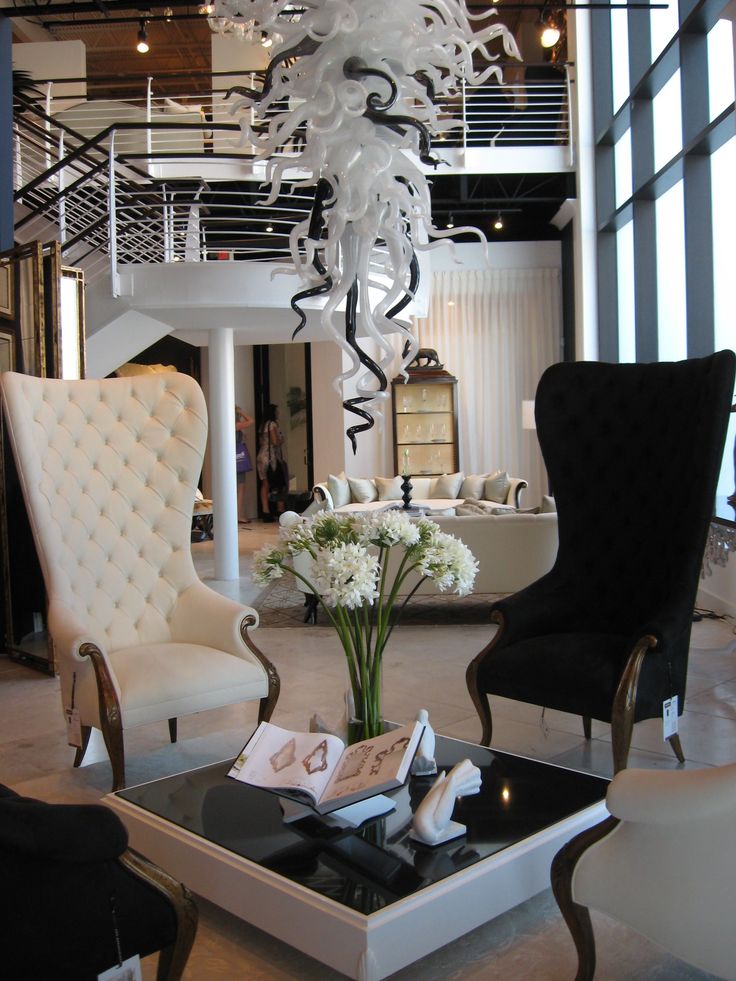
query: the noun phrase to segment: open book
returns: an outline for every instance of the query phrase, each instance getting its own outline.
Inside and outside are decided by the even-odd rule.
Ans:
[[[307,802],[319,813],[323,814],[403,785],[407,777],[424,729],[423,723],[415,722],[368,740],[347,746],[336,736],[324,733],[293,732],[263,721],[258,727],[237,758],[228,775],[243,782]]]

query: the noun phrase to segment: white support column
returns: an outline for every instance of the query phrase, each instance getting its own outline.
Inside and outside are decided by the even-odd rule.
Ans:
[[[233,329],[219,328],[209,332],[208,350],[209,422],[214,518],[214,554],[215,580],[235,580],[239,578],[239,567],[236,478],[234,442],[235,438],[234,421],[234,350]]]

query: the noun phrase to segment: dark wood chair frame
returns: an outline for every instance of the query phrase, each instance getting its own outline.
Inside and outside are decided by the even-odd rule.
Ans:
[[[105,660],[97,644],[87,642],[80,646],[79,655],[91,658],[97,682],[101,730],[112,768],[113,780],[112,790],[117,791],[125,786],[124,740],[121,707]],[[250,629],[258,623],[254,614],[246,614],[240,624],[241,637],[248,648],[256,657],[266,671],[268,682],[268,693],[259,702],[258,722],[269,721],[275,708],[280,692],[280,679],[276,668],[260,650],[250,634]],[[80,767],[90,740],[92,726],[82,726],[82,745],[75,750],[74,767]],[[168,719],[170,739],[173,744],[177,739],[177,718]]]
[[[626,767],[632,736],[635,714],[636,695],[640,675],[646,656],[656,656],[658,642],[655,636],[648,634],[640,638],[631,651],[619,681],[611,709],[613,768],[615,774]],[[466,670],[466,682],[469,693],[480,719],[482,727],[481,744],[490,747],[493,730],[493,726],[489,695],[479,689],[477,678],[480,666],[486,657],[501,640],[504,629],[504,617],[502,611],[494,610],[491,614],[491,621],[499,624],[499,629],[486,647],[475,657]],[[679,763],[684,763],[684,755],[679,737],[676,733],[667,739]],[[591,740],[591,717],[582,716],[585,740]]]

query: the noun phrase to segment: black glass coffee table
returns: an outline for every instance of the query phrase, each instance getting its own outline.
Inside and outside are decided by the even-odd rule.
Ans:
[[[229,760],[124,790],[105,798],[127,825],[132,846],[182,880],[196,893],[350,977],[373,981],[391,974],[547,888],[552,857],[567,839],[606,816],[604,801],[608,780],[438,735],[436,753],[439,769],[448,769],[466,757],[482,769],[482,792],[458,801],[452,819],[467,825],[467,835],[432,849],[409,838],[412,814],[435,778],[415,778],[393,795],[397,810],[355,829],[336,827],[313,815],[286,824],[279,796],[228,779]]]

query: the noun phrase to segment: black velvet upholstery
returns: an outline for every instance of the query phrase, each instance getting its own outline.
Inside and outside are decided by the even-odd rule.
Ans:
[[[556,563],[548,575],[492,607],[503,623],[499,635],[468,669],[469,690],[500,695],[610,722],[615,693],[630,654],[639,639],[651,633],[658,643],[645,657],[637,689],[634,721],[659,716],[664,698],[677,693],[680,712],[683,708],[692,613],[723,449],[734,382],[734,353],[725,351],[706,358],[674,363],[639,364],[567,363],[551,366],[540,379],[535,406],[538,436],[556,502],[559,525],[559,548]]]
[[[0,973],[10,981],[40,981],[47,978],[87,981],[118,962],[110,903],[114,895],[123,958],[145,956],[173,944],[177,933],[177,916],[171,904],[155,888],[116,861],[127,847],[127,832],[113,811],[99,805],[58,805],[20,797],[6,787],[0,786],[0,868],[3,872],[0,893]]]

